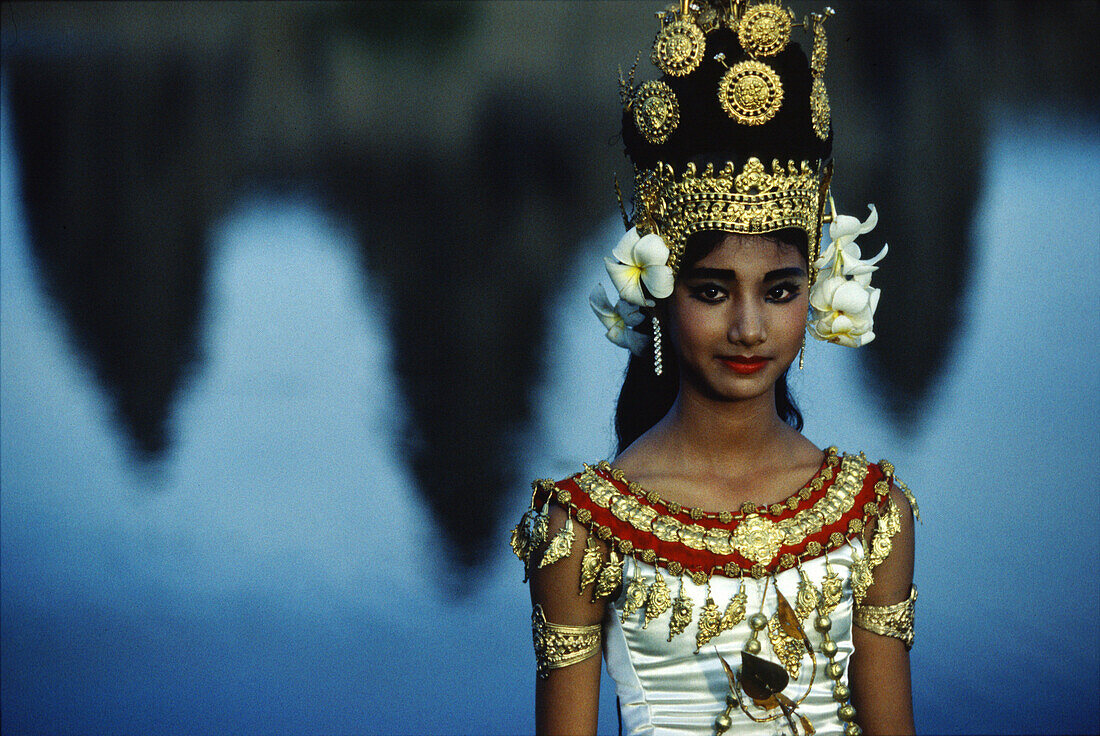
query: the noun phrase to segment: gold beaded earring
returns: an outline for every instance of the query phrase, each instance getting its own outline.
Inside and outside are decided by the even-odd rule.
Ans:
[[[662,340],[659,319],[655,314],[652,318],[653,334],[654,372],[656,376],[661,376],[663,372]]]

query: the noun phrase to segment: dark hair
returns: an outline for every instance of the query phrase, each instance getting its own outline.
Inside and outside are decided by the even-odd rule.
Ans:
[[[679,373],[677,361],[665,349],[662,375],[658,376],[653,371],[652,341],[650,349],[641,357],[631,354],[616,408],[615,425],[619,454],[663,418],[671,408],[679,391]],[[687,273],[693,265],[714,250],[728,233],[718,231],[705,231],[689,236],[679,273]],[[777,381],[775,387],[775,403],[778,417],[799,431],[803,426],[803,418],[790,392],[785,372]],[[807,241],[805,233],[798,229],[788,229],[769,234],[781,242],[795,245],[804,258],[807,253]],[[646,323],[645,333],[651,333],[651,323]]]

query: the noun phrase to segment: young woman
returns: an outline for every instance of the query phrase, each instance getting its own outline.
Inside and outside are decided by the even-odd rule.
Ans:
[[[912,497],[887,463],[818,448],[800,434],[801,417],[787,390],[786,373],[800,355],[806,333],[851,347],[868,343],[878,294],[869,284],[878,257],[863,261],[855,238],[875,227],[874,207],[867,221],[825,213],[831,169],[831,130],[823,76],[825,61],[824,15],[812,15],[800,23],[814,39],[810,61],[790,36],[795,17],[775,4],[695,3],[664,14],[651,57],[664,77],[644,84],[622,81],[624,143],[635,168],[633,224],[606,264],[621,299],[613,307],[599,287],[591,302],[612,340],[632,352],[616,416],[621,451],[613,462],[596,464],[561,482],[536,481],[531,508],[512,534],[512,544],[531,578],[533,632],[538,666],[536,721],[539,733],[595,733],[602,651],[616,686],[623,730],[632,734],[790,733],[797,734],[912,733],[908,658],[914,606]],[[819,253],[820,232],[830,220],[831,245]]]

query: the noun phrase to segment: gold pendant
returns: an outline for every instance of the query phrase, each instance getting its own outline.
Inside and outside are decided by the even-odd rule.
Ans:
[[[645,602],[647,593],[645,581],[636,575],[631,581],[627,588],[623,611],[620,619],[624,624],[626,619],[641,607]]]
[[[616,551],[612,550],[607,562],[602,568],[597,579],[594,593],[593,600],[611,595],[621,584],[624,560],[620,558]]]
[[[548,546],[539,564],[539,568],[552,564],[566,557],[570,554],[575,538],[572,517],[567,517],[566,524],[555,535]]]
[[[747,604],[747,595],[744,590],[743,581],[737,594],[731,599],[722,616],[720,623],[721,630],[723,631],[731,629],[743,620],[745,616]]]
[[[598,576],[602,562],[602,558],[599,547],[590,534],[587,539],[585,552],[582,558],[581,567],[581,572],[578,595],[583,595],[585,589],[595,581]]]
[[[801,658],[810,648],[804,632],[797,618],[796,613],[776,586],[778,603],[776,612],[768,622],[768,635],[775,653],[792,678],[797,678],[801,665]]]
[[[800,569],[799,574],[801,580],[796,600],[796,607],[795,611],[799,621],[804,621],[817,606],[820,599],[820,595],[806,573]]]
[[[697,651],[713,638],[721,632],[721,617],[718,607],[712,598],[708,597],[699,615],[698,626],[698,631],[696,637]]]
[[[671,605],[671,600],[670,591],[662,576],[658,570],[655,582],[650,587],[647,597],[645,607],[645,621],[643,625],[643,629],[647,627],[652,621],[668,610]]]
[[[529,547],[529,542],[525,527],[526,513],[524,517],[516,527],[512,530],[510,543],[514,553],[520,560],[525,560],[527,556]]]
[[[691,621],[693,605],[691,599],[683,595],[683,582],[681,578],[680,591],[677,597],[673,602],[672,606],[673,608],[670,623],[668,641],[671,642],[673,637],[683,632]]]
[[[821,616],[829,616],[839,603],[842,597],[842,581],[838,574],[833,570],[826,559],[826,569],[827,573],[822,582],[822,594],[818,609]]]

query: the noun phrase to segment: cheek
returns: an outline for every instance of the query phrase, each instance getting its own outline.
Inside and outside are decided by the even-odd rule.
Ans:
[[[678,299],[674,297],[670,302],[665,321],[668,325],[667,333],[675,350],[679,353],[686,351],[691,352],[692,346],[712,341],[716,329],[720,333],[722,329],[721,325],[715,318],[713,306],[703,304],[689,297]]]
[[[805,329],[809,307],[808,298],[804,293],[787,305],[788,309],[784,309],[778,320],[779,329],[786,333],[800,334]]]

